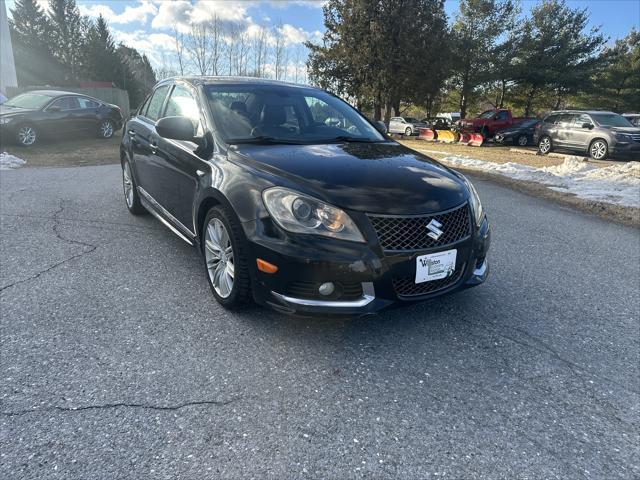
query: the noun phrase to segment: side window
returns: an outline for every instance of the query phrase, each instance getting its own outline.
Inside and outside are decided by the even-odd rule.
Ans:
[[[164,85],[157,88],[150,99],[147,107],[145,116],[149,119],[155,122],[160,118],[161,112],[164,102],[169,87],[168,85]]]
[[[571,125],[573,121],[574,115],[570,114],[563,114],[559,116],[560,117],[556,120],[556,124],[557,124],[561,127],[566,127],[571,126]]]
[[[71,110],[80,108],[79,103],[76,97],[64,97],[55,101],[51,106],[59,107],[61,111]]]
[[[346,130],[353,133],[361,133],[355,125],[344,117],[341,113],[326,103],[319,99],[314,97],[305,97],[305,100],[309,108],[314,122],[317,123]],[[390,118],[390,121],[402,121],[402,119],[398,117]]]
[[[165,117],[172,116],[179,116],[189,118],[193,123],[195,128],[198,124],[200,119],[199,109],[196,100],[188,89],[181,85],[177,85],[172,92],[169,98],[166,110],[163,116]]]
[[[83,97],[78,97],[78,101],[81,109],[93,109],[98,108],[99,104],[99,103],[91,99]]]
[[[507,112],[505,111],[501,111],[497,114],[496,119],[497,120],[502,121],[507,120]]]
[[[589,115],[585,114],[579,114],[581,115],[576,115],[573,123],[574,127],[581,128],[583,124],[588,123],[593,123]]]
[[[556,120],[558,116],[559,115],[549,115],[542,121],[545,123],[553,124]]]

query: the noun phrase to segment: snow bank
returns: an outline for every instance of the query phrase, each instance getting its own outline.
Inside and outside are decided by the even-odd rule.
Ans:
[[[0,152],[0,170],[7,170],[11,169],[18,168],[26,164],[26,161],[22,159],[12,155],[5,152]]]
[[[597,167],[581,160],[576,157],[567,157],[563,163],[557,166],[537,168],[512,162],[501,164],[474,159],[464,156],[453,155],[440,160],[450,166],[474,169],[500,174],[515,179],[533,181],[543,184],[556,191],[570,193],[584,199],[640,208],[640,162],[634,161],[602,168]]]

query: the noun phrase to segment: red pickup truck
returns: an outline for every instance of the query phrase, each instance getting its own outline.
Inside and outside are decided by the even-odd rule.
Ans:
[[[526,119],[522,117],[513,117],[510,109],[492,109],[484,112],[474,119],[463,119],[459,121],[459,124],[463,129],[481,133],[486,138],[493,137],[497,131],[501,130],[516,123],[522,122]]]

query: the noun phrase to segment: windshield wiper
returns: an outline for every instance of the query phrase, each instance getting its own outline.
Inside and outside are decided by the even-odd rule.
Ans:
[[[243,138],[231,139],[227,140],[227,143],[232,144],[291,144],[301,144],[302,142],[294,141],[296,140],[283,139],[267,136],[257,136],[255,137]]]
[[[361,143],[377,143],[377,140],[372,140],[367,138],[359,137],[355,137],[346,135],[337,136],[332,138],[319,140],[316,141],[328,142],[326,143],[337,142]]]

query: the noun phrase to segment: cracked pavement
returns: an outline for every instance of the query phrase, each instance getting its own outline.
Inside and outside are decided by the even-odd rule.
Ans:
[[[0,479],[148,479],[327,478],[630,479],[640,477],[639,407],[640,377],[640,238],[638,230],[606,222],[481,180],[475,181],[493,225],[492,275],[484,286],[418,305],[388,310],[374,317],[348,320],[291,318],[254,306],[232,314],[218,306],[209,292],[199,255],[151,217],[130,217],[122,199],[119,166],[30,169],[0,172],[0,312],[1,316],[0,355]]]

